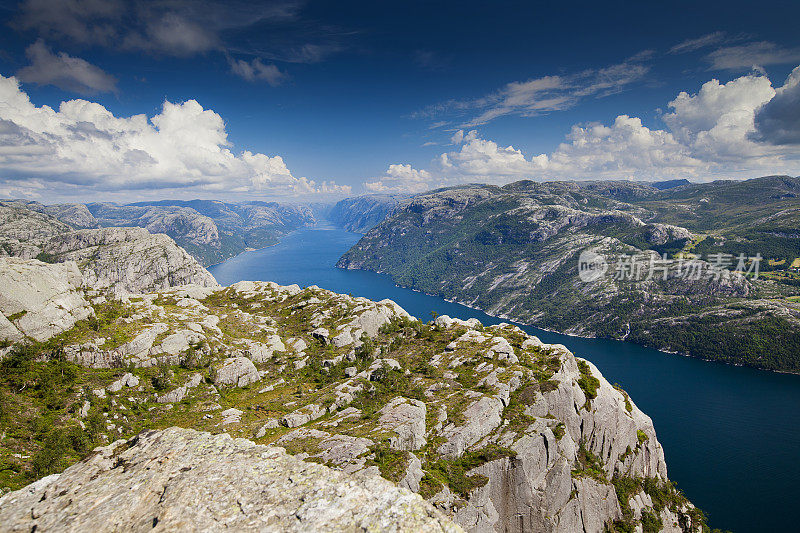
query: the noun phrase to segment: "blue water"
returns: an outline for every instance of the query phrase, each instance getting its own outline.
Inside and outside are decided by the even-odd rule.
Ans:
[[[624,342],[570,337],[523,326],[525,330],[550,343],[562,343],[575,353],[592,361],[610,382],[620,383],[639,407],[653,419],[659,440],[664,446],[670,476],[693,502],[707,513],[710,526],[738,532],[777,531],[798,531],[794,506],[800,498],[800,376],[780,374],[708,362],[665,353]],[[334,267],[339,257],[360,239],[360,235],[329,226],[318,226],[292,233],[276,246],[243,254],[209,269],[220,283],[226,285],[242,280],[267,280],[283,284],[316,285],[334,291],[377,300],[389,297],[419,319],[430,320],[431,311],[464,319],[475,317],[487,325],[502,321],[478,311],[414,291],[397,287],[388,277],[370,272],[341,270]]]

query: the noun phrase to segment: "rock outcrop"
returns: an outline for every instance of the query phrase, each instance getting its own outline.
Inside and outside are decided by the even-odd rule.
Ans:
[[[57,422],[60,439],[23,438],[34,424],[29,418],[53,415],[42,401],[25,402],[26,387],[8,392],[22,397],[6,404],[26,407],[8,414],[10,445],[20,450],[12,471],[47,473],[64,463],[29,458],[56,441],[80,445],[89,434],[100,442],[132,437],[143,427],[182,426],[247,438],[283,447],[292,455],[360,476],[378,474],[400,486],[417,492],[467,531],[599,532],[608,529],[632,531],[646,522],[668,532],[699,531],[703,518],[669,481],[663,453],[651,421],[624,392],[610,385],[590,362],[575,357],[564,346],[547,344],[509,324],[484,327],[476,320],[463,321],[444,316],[424,325],[390,300],[377,302],[312,287],[245,281],[226,288],[188,285],[144,295],[93,294],[97,327],[78,326],[64,333],[58,355],[84,366],[65,390]],[[75,514],[78,526],[99,510],[94,501],[115,501],[101,512],[120,517],[117,505],[132,505],[136,512],[130,527],[178,527],[187,514],[163,502],[188,498],[204,509],[195,519],[210,520],[206,510],[229,527],[259,527],[266,508],[250,497],[250,474],[235,469],[229,474],[239,480],[224,491],[214,454],[197,463],[183,464],[179,456],[193,457],[192,444],[179,444],[172,453],[146,435],[142,446],[131,440],[130,450],[111,448],[68,470],[62,479],[2,501],[15,513],[0,516],[26,530],[48,526],[47,516],[62,507]],[[194,479],[195,475],[210,479],[218,498],[209,501]],[[225,440],[223,466],[236,459],[239,440]],[[94,476],[120,486],[105,493],[90,479]],[[327,517],[335,503],[326,500],[314,512]],[[149,465],[155,492],[139,476]],[[49,345],[35,345],[39,359],[51,355]],[[152,448],[163,464],[143,459]],[[245,510],[225,508],[238,497]],[[206,435],[196,442],[214,450]],[[276,522],[276,528],[292,527],[290,522]],[[282,500],[267,499],[280,509]]]
[[[82,273],[84,286],[99,290],[111,289],[115,292],[140,293],[186,284],[214,286],[217,282],[193,257],[165,234],[152,234],[141,228],[74,229],[78,227],[98,225],[84,205],[43,206],[34,202],[1,201],[0,206],[0,255],[30,259],[37,258],[50,263],[75,261]]]
[[[28,337],[41,342],[73,327],[76,322],[87,318],[93,314],[93,309],[85,299],[81,290],[81,274],[75,262],[48,264],[35,260],[0,257],[0,331],[0,340],[19,342]]]
[[[373,474],[348,475],[317,464],[304,462],[288,455],[280,448],[257,445],[247,440],[177,428],[161,431],[147,431],[127,441],[119,441],[97,450],[89,457],[58,475],[49,476],[27,487],[0,498],[0,522],[4,531],[14,532],[47,531],[215,531],[223,529],[235,531],[320,531],[457,532],[462,530],[420,497]]]
[[[163,234],[151,234],[142,228],[105,228],[92,230],[80,230],[54,237],[42,244],[42,249],[58,261],[75,261],[83,273],[83,285],[96,289],[110,289],[116,292],[141,293],[182,285],[216,286],[216,281],[210,273],[169,237]]]

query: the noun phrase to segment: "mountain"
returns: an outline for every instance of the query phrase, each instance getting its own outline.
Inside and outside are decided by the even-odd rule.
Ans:
[[[247,249],[263,248],[277,243],[282,236],[300,227],[313,224],[315,220],[312,210],[306,206],[268,202],[227,203],[213,200],[165,200],[154,202],[143,202],[127,205],[104,203],[88,204],[87,208],[102,226],[136,226],[145,228],[152,233],[166,233],[205,266],[218,263]]]
[[[167,235],[150,233],[143,228],[122,228],[76,229],[53,216],[37,210],[37,206],[15,202],[0,202],[0,256],[27,258],[37,258],[47,263],[73,262],[81,269],[83,286],[98,289],[107,289],[117,292],[135,292],[150,291],[190,283],[207,286],[217,285],[213,276]],[[60,209],[54,211],[63,215],[65,211]]]
[[[365,233],[392,213],[403,203],[409,199],[410,195],[394,194],[369,194],[338,201],[330,210],[327,216],[331,221],[349,231],[357,233]]]
[[[797,301],[799,278],[787,268],[800,253],[800,220],[800,179],[785,176],[686,185],[660,190],[650,184],[631,182],[519,182],[503,186],[464,186],[418,195],[370,231],[338,261],[340,267],[365,269],[389,274],[397,283],[470,305],[495,315],[571,334],[625,339],[653,347],[719,361],[800,373],[800,308]],[[762,253],[761,270],[769,270],[757,279],[735,271],[738,261],[714,262],[709,254],[754,255]],[[578,269],[582,251],[601,258],[607,268],[600,277],[582,282]],[[747,258],[744,267],[754,264]]]
[[[685,179],[674,179],[672,180],[668,180],[656,182],[653,183],[652,186],[659,190],[664,190],[690,184],[692,183]]]
[[[365,493],[359,480],[376,474],[420,495],[467,531],[636,531],[702,531],[704,517],[669,481],[663,452],[652,423],[625,392],[611,385],[591,363],[576,357],[562,345],[549,345],[509,324],[485,327],[476,320],[462,321],[443,316],[425,325],[388,300],[377,302],[319,289],[243,281],[226,288],[187,285],[147,294],[117,296],[42,274],[53,266],[33,260],[2,259],[26,265],[29,278],[58,285],[51,294],[71,293],[71,300],[59,299],[72,317],[28,344],[6,338],[0,363],[0,416],[6,432],[0,486],[18,489],[35,479],[44,478],[0,500],[0,518],[27,530],[54,523],[67,514],[82,524],[100,516],[117,518],[123,525],[140,518],[142,527],[177,524],[177,517],[198,525],[216,515],[237,528],[246,515],[258,523],[268,512],[283,521],[283,501],[307,503],[292,515],[321,521],[335,513],[341,497],[325,498],[328,477],[347,484],[353,514],[369,513],[378,500],[391,507],[396,494],[408,498],[408,492],[371,480]],[[1,316],[13,324],[34,320],[41,310],[22,297],[12,306],[0,299]],[[301,466],[274,449],[257,447],[241,438],[285,449],[290,455],[343,472],[335,475],[318,465]],[[430,508],[413,499],[406,499],[434,524],[444,524]],[[175,427],[229,434],[236,440],[174,429],[156,433],[150,431]],[[0,286],[22,281],[0,267]],[[68,467],[100,444],[106,444],[129,439],[100,449],[75,466]],[[204,504],[186,506],[185,494]]]

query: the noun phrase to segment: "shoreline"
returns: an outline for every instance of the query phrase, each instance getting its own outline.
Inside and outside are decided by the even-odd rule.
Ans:
[[[706,362],[720,364],[728,366],[746,368],[773,373],[800,376],[800,372],[794,372],[786,370],[776,370],[741,364],[718,361],[692,355],[691,353],[679,352],[617,338],[592,335],[584,335],[555,330],[529,323],[504,314],[494,314],[488,311],[459,300],[425,292],[416,288],[403,286],[395,282],[390,275],[384,272],[377,272],[366,269],[338,267],[338,261],[333,266],[338,269],[347,270],[360,270],[385,276],[397,287],[440,299],[449,303],[457,304],[495,318],[512,322],[516,325],[533,328],[550,333],[578,339],[593,339],[623,342],[633,345],[654,350],[666,355],[676,355]],[[256,249],[245,250],[221,262],[208,267],[219,265],[229,260],[249,252],[263,250],[280,244],[283,240],[279,241],[271,245]],[[298,231],[305,229],[313,229],[321,224],[315,224],[310,226],[305,226],[291,231],[282,236],[282,239]],[[356,235],[364,236],[364,234],[347,230],[329,221],[325,221],[334,228]]]
[[[494,318],[510,321],[517,325],[533,328],[550,333],[556,334],[579,339],[589,339],[606,340],[626,343],[644,348],[652,349],[667,355],[675,355],[701,361],[735,367],[746,368],[761,371],[796,376],[800,376],[800,372],[794,372],[786,370],[775,370],[737,363],[731,363],[695,356],[689,353],[669,350],[617,338],[592,335],[582,335],[555,330],[528,323],[503,314],[496,315],[488,311],[461,301],[433,294],[411,287],[406,287],[397,283],[386,273],[357,268],[351,269],[335,266],[347,270],[359,270],[387,276],[397,287],[444,300],[450,303],[454,303],[485,314]]]

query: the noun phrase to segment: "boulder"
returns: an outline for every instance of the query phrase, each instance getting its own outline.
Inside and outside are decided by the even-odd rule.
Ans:
[[[108,391],[112,392],[116,392],[120,391],[124,387],[137,387],[139,384],[139,378],[130,373],[126,373],[119,379],[114,382],[107,387]]]
[[[260,374],[251,360],[245,357],[232,357],[227,359],[213,367],[213,380],[216,385],[227,386],[234,386],[243,387],[252,383],[257,382],[260,378]]]
[[[418,400],[396,397],[387,404],[379,411],[380,415],[378,423],[381,427],[395,432],[395,436],[390,438],[390,447],[396,450],[418,450],[427,443],[425,436],[426,428],[426,404]]]

